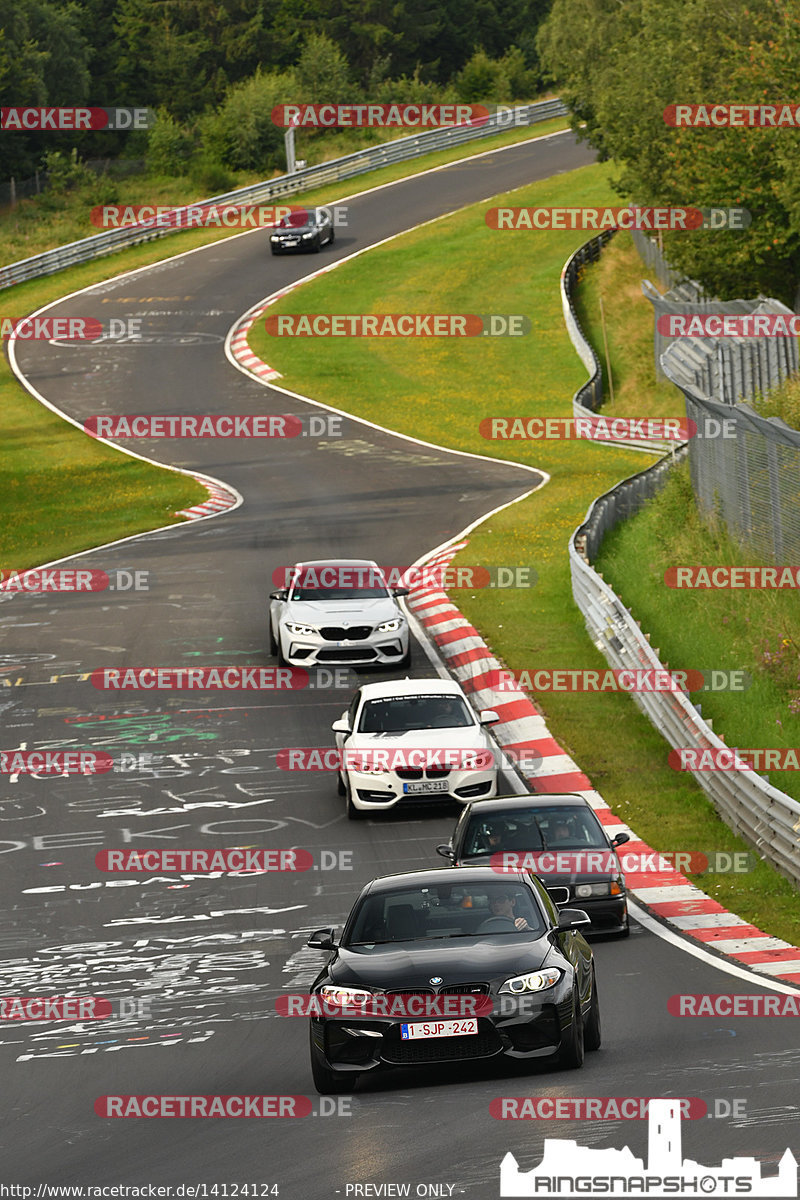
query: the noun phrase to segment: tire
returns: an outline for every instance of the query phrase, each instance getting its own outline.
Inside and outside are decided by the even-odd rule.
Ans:
[[[278,644],[275,638],[271,620],[269,622],[269,645],[270,653],[273,657],[277,656],[278,650]]]
[[[321,249],[321,243],[319,238],[316,238],[312,246],[312,251],[315,253],[319,253]]]
[[[398,663],[398,667],[401,669],[408,669],[411,665],[412,650],[411,645],[411,639],[409,638],[408,648],[405,654]]]
[[[275,650],[278,666],[284,667],[288,665],[283,653],[281,640],[279,634],[276,645],[276,652]]]
[[[330,236],[328,240],[328,245],[332,245],[335,240],[335,233],[333,227],[331,227]]]
[[[563,1044],[558,1053],[558,1062],[560,1066],[569,1069],[578,1069],[583,1065],[585,1053],[584,1032],[584,1026],[579,997],[576,991],[573,995],[573,1017],[567,1042]]]
[[[596,984],[595,974],[593,970],[592,977],[592,1000],[589,1015],[584,1027],[584,1046],[587,1051],[597,1051],[601,1045],[601,1022],[599,1000]]]
[[[340,772],[337,771],[337,791],[339,796],[343,796],[347,794],[347,790],[343,780]]]
[[[630,935],[630,922],[629,917],[626,917],[626,924],[624,930],[619,933],[618,936],[621,939],[628,938]]]
[[[310,1054],[312,1075],[315,1087],[319,1094],[339,1094],[352,1091],[358,1079],[358,1073],[340,1072],[331,1069],[323,1061],[311,1035],[310,1042]]]

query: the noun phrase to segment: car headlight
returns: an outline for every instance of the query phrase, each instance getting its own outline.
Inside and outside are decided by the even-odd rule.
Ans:
[[[367,990],[342,987],[331,985],[323,985],[316,993],[323,997],[326,1004],[346,1007],[365,1006],[372,998],[372,993]]]
[[[370,761],[370,755],[365,755],[363,759],[356,751],[349,754],[345,752],[345,764],[348,769],[360,774],[381,776],[386,774],[386,768],[377,765]]]
[[[401,628],[403,624],[403,618],[397,618],[382,623],[377,628],[377,632],[381,633],[392,632]]]
[[[584,884],[575,885],[574,894],[576,898],[586,898],[600,896],[607,896],[612,893],[610,891],[611,885],[607,882]]]
[[[314,235],[313,231],[308,233],[305,233],[301,235],[302,239],[305,240],[312,238]]]
[[[281,240],[279,236],[280,235],[272,234],[270,240],[273,241],[279,241]]]
[[[500,993],[518,994],[543,991],[557,985],[562,975],[561,969],[555,968],[550,968],[544,970],[528,973],[506,980],[499,989]]]
[[[285,628],[294,636],[312,636],[317,632],[315,628],[307,625],[286,622]]]

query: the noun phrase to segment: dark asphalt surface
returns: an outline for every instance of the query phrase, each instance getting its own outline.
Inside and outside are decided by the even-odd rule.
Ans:
[[[480,462],[415,445],[345,419],[341,440],[126,442],[154,459],[209,472],[238,488],[245,503],[230,515],[141,538],[71,560],[77,565],[149,571],[149,591],[13,598],[0,604],[0,696],[5,748],[93,748],[124,756],[125,769],[93,779],[0,779],[0,893],[6,918],[0,930],[0,995],[93,994],[143,1002],[142,1016],[93,1025],[5,1024],[0,1029],[0,1182],[8,1184],[276,1184],[279,1196],[318,1199],[359,1194],[354,1185],[410,1185],[410,1194],[497,1197],[500,1159],[510,1149],[525,1169],[538,1163],[545,1135],[648,1154],[646,1122],[497,1121],[488,1108],[495,1096],[691,1096],[746,1104],[744,1117],[683,1122],[683,1153],[712,1167],[733,1154],[757,1157],[772,1171],[786,1146],[797,1148],[800,1048],[792,1020],[679,1020],[667,1014],[667,998],[675,992],[757,992],[759,983],[735,979],[637,926],[628,942],[595,943],[605,1042],[579,1072],[487,1065],[366,1079],[337,1111],[322,1111],[309,1072],[306,1022],[276,1016],[275,997],[307,987],[325,956],[304,946],[309,930],[342,922],[362,882],[387,871],[441,864],[433,848],[449,834],[454,813],[423,811],[349,823],[331,776],[278,771],[274,755],[283,746],[330,746],[330,723],[345,708],[357,676],[346,671],[343,686],[274,693],[112,693],[95,689],[85,675],[98,667],[269,665],[265,614],[273,569],[305,557],[359,556],[409,563],[487,511],[534,487],[538,477],[512,466]],[[241,237],[100,286],[52,308],[50,313],[142,317],[144,334],[205,333],[204,344],[60,347],[22,343],[17,359],[34,387],[76,420],[97,413],[304,412],[230,367],[221,348],[234,318],[262,297],[321,264],[442,213],[590,161],[590,153],[566,135],[453,166],[351,201],[351,225],[320,258],[270,258],[263,232]],[[305,846],[315,855],[317,874],[210,877],[104,876],[93,863],[99,848]],[[106,1094],[268,1094],[312,1096],[315,1113],[299,1120],[108,1120],[94,1115],[94,1100]],[[415,645],[412,674],[432,671],[421,649]]]

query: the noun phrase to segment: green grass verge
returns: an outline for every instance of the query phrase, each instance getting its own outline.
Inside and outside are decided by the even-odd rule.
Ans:
[[[551,483],[528,499],[502,511],[473,532],[462,562],[530,566],[539,574],[535,589],[458,593],[458,605],[481,632],[495,654],[512,669],[602,667],[607,663],[587,636],[582,617],[572,600],[566,541],[596,496],[652,461],[649,456],[613,448],[569,442],[485,442],[477,432],[481,418],[494,415],[571,416],[571,395],[586,378],[563,325],[558,280],[565,259],[587,236],[581,233],[493,232],[483,224],[484,205],[477,205],[393,241],[284,297],[270,312],[487,312],[511,313],[527,312],[534,328],[530,337],[468,340],[318,339],[310,355],[307,343],[267,336],[260,322],[249,335],[252,349],[283,373],[285,386],[388,427],[451,447],[537,465],[551,474]],[[675,773],[667,764],[668,746],[626,695],[550,693],[536,698],[553,734],[590,777],[614,811],[659,850],[744,850],[744,843],[728,830],[692,778]],[[773,869],[762,863],[747,876],[695,876],[700,886],[744,918],[791,942],[800,938],[796,890]],[[640,373],[628,389],[626,380],[628,343],[646,348],[646,362],[652,361],[652,310],[640,295],[637,308],[630,283],[618,293],[626,327],[611,332],[612,366],[619,370],[620,398],[614,411],[643,416],[649,403],[660,416],[682,414],[679,393],[662,392],[650,402],[640,395],[649,369],[639,353],[631,353]],[[605,165],[594,165],[519,190],[490,204],[570,205],[613,203]],[[614,242],[625,250],[625,234]],[[583,314],[591,330],[592,314]]]
[[[206,490],[192,480],[167,469],[142,463],[92,440],[42,406],[18,384],[5,355],[0,360],[0,436],[4,449],[0,478],[0,570],[19,570],[120,538],[153,529],[175,520],[174,513],[207,499]],[[176,233],[64,271],[0,291],[0,311],[4,317],[22,317],[70,292],[220,239],[220,230],[202,229]],[[302,194],[302,199],[315,204],[327,203],[350,191],[367,190],[447,162],[567,128],[566,119],[558,118],[527,129],[514,129],[490,139],[485,139]],[[26,256],[97,231],[88,222],[86,205],[75,200],[61,215],[52,212],[37,232],[26,227],[25,241],[17,245],[9,234],[9,217],[0,223],[0,251],[5,259],[11,246],[18,247],[13,257]],[[125,200],[133,203],[149,200],[178,204],[198,198],[189,181],[159,180],[133,184]]]

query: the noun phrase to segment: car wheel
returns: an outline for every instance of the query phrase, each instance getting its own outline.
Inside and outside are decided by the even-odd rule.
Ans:
[[[585,1025],[584,1034],[584,1040],[585,1050],[594,1051],[601,1047],[601,1022],[599,1001],[594,970],[593,969],[592,980],[592,999],[588,1018]]]
[[[358,1078],[356,1073],[334,1071],[325,1064],[315,1043],[312,1035],[310,1041],[310,1054],[312,1075],[315,1086],[319,1094],[339,1094],[352,1091]]]
[[[276,651],[277,662],[279,666],[284,667],[288,665],[283,653],[280,635],[277,640]]]
[[[333,227],[332,227],[330,232],[330,236],[328,240],[328,244],[331,245],[335,242],[335,235]]]
[[[630,922],[629,917],[626,917],[626,923],[624,929],[619,933],[618,938],[628,938],[630,935]]]
[[[270,246],[271,254],[274,256],[278,254],[278,252],[274,246]]]
[[[337,771],[337,789],[338,795],[343,796],[347,794],[347,790],[341,774],[342,773]]]
[[[312,249],[314,253],[319,253],[321,249],[321,242],[319,236],[313,241]]]
[[[577,1069],[583,1065],[585,1048],[583,1018],[578,994],[576,991],[573,995],[573,1013],[571,1025],[567,1040],[561,1047],[558,1053],[558,1064],[569,1069]]]
[[[410,668],[411,664],[411,641],[409,640],[408,649],[399,662],[398,667],[402,669]]]
[[[278,652],[278,644],[275,638],[271,620],[269,622],[269,645],[270,653],[274,658]]]

